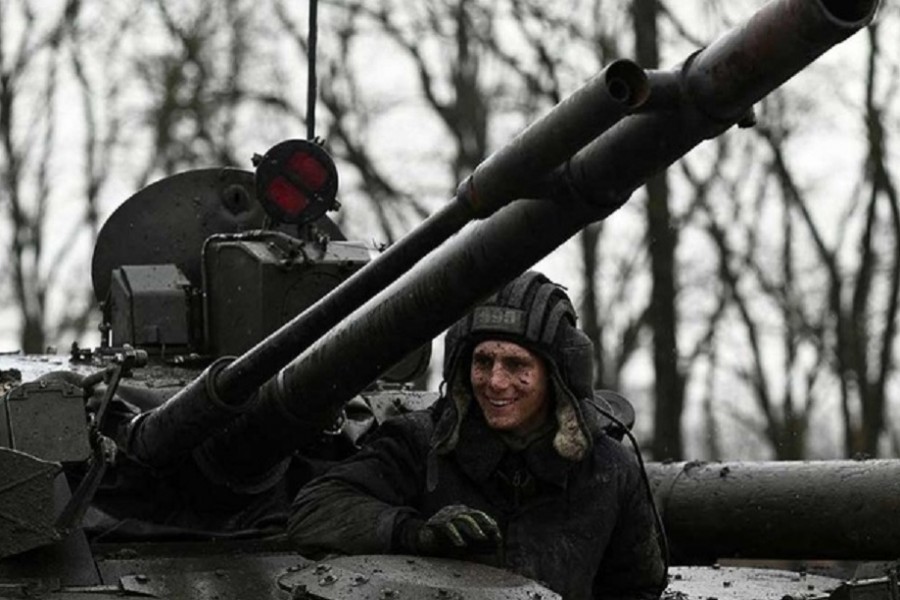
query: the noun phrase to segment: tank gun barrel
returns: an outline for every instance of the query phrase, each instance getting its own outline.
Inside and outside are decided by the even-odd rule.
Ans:
[[[865,25],[874,14],[878,1],[778,0],[763,7],[751,19],[694,56],[672,72],[656,74],[653,78],[669,99],[668,109],[627,117],[593,141],[547,179],[540,194],[553,200],[525,200],[507,205],[487,219],[473,223],[417,263],[414,268],[338,324],[265,385],[256,406],[227,429],[206,442],[198,454],[208,470],[239,480],[251,480],[272,467],[301,443],[307,434],[333,421],[342,406],[386,368],[445,329],[482,298],[548,254],[589,223],[604,218],[622,205],[636,188],[705,139],[716,136],[738,121],[761,98],[832,46]]]
[[[845,461],[810,462],[790,461],[748,463],[696,463],[648,464],[648,472],[674,557],[679,562],[704,562],[730,557],[779,559],[894,560],[900,555],[900,521],[887,515],[900,514],[900,460]]]
[[[703,140],[713,138],[751,114],[753,105],[826,51],[871,21],[879,4],[878,0],[779,0],[768,3],[743,24],[727,32],[672,71],[650,72],[651,95],[645,113],[629,117],[577,154],[551,183],[557,187],[544,190],[547,195],[565,194],[569,188],[597,203],[611,208],[619,206],[628,198],[627,194],[643,185],[649,175],[664,169]]]
[[[387,250],[305,311],[239,357],[216,362],[199,377],[161,407],[140,417],[129,429],[126,445],[130,454],[146,463],[162,466],[189,452],[213,430],[241,413],[260,386],[332,327],[473,219],[486,217],[508,203],[528,193],[537,181],[643,103],[650,93],[646,73],[630,60],[618,60],[611,64],[477,167],[472,175],[460,186],[454,199]]]
[[[646,73],[631,61],[622,59],[614,62],[479,165],[460,186],[455,197],[413,230],[303,313],[221,370],[215,384],[228,401],[240,402],[338,322],[391,282],[473,219],[487,217],[501,207],[531,192],[539,178],[558,166],[629,113],[638,109],[649,96],[649,84]]]

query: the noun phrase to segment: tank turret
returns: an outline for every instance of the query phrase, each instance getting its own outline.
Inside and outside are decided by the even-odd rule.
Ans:
[[[406,358],[403,380],[427,360],[429,341],[483,298],[555,249],[577,231],[617,210],[639,186],[701,142],[746,119],[755,102],[872,19],[877,0],[775,0],[739,27],[669,71],[645,72],[629,61],[615,62],[476,169],[448,204],[379,256],[369,246],[346,241],[325,213],[336,203],[337,173],[326,152],[312,141],[290,140],[255,158],[255,172],[224,168],[184,173],[147,186],[115,212],[99,236],[91,275],[104,318],[102,346],[95,350],[73,349],[76,368],[22,383],[3,396],[0,436],[0,535],[0,595],[99,599],[126,594],[158,597],[379,598],[555,598],[551,591],[505,572],[448,561],[389,557],[347,557],[319,564],[293,553],[279,534],[290,493],[354,444],[342,437],[352,426],[391,412],[390,407],[428,404],[436,395],[392,390],[367,404],[355,403],[370,385]],[[735,557],[893,560],[899,537],[892,519],[868,520],[893,507],[894,487],[877,483],[896,479],[896,463],[811,465],[798,471],[760,464],[757,482],[731,484],[745,466],[714,466],[708,484],[685,466],[653,465],[649,469],[664,521],[670,526],[675,557],[693,563]],[[829,578],[796,580],[794,575],[746,576],[737,571],[673,570],[671,598],[897,597],[896,571],[855,588]],[[846,537],[818,537],[821,521],[793,519],[835,481],[861,477],[865,471],[870,503]],[[792,505],[744,491],[796,489]],[[788,537],[752,546],[760,530],[783,528]],[[848,552],[814,552],[817,538],[830,546],[855,543]],[[734,529],[716,529],[715,521],[734,512]],[[855,499],[836,497],[834,515]],[[690,511],[702,501],[710,522]],[[803,535],[813,543],[789,545]],[[715,545],[721,535],[736,543]]]

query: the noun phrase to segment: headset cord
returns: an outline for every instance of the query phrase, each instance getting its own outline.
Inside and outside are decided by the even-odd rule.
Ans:
[[[669,546],[663,523],[654,499],[649,479],[637,440],[626,425],[614,415],[598,405],[592,399],[588,399],[588,404],[619,427],[628,438],[634,448],[640,468],[641,477],[648,497],[658,534],[657,539],[664,563],[661,591],[668,586],[668,571],[670,564]]]

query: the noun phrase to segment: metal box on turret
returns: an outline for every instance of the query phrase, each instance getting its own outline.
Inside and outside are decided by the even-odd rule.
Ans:
[[[241,354],[310,306],[370,260],[373,251],[362,243],[326,240],[310,241],[296,239],[277,231],[256,231],[243,234],[216,236],[207,241],[203,253],[205,335],[208,345],[207,352],[217,356]]]

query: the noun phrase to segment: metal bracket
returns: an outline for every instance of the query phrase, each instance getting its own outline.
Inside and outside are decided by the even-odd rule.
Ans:
[[[117,390],[122,376],[130,373],[131,369],[146,364],[147,358],[146,352],[137,350],[127,345],[112,353],[112,359],[115,364],[85,378],[82,384],[86,392],[90,392],[98,382],[107,381],[107,387],[90,423],[90,440],[92,448],[91,464],[88,471],[58,517],[54,527],[65,535],[78,527],[97,490],[108,467],[114,463],[118,447],[115,442],[101,433],[109,405]]]
[[[97,490],[108,467],[114,462],[117,449],[115,442],[107,437],[97,433],[97,440],[93,444],[93,453],[89,470],[56,520],[55,527],[61,534],[65,535],[78,527]]]

